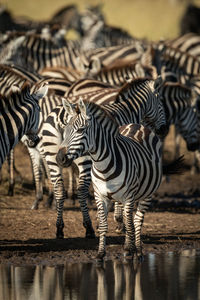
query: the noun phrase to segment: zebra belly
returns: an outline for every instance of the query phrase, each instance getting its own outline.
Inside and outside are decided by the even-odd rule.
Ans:
[[[96,192],[103,198],[108,198],[117,201],[123,204],[126,200],[134,197],[134,193],[133,190],[137,190],[138,188],[138,180],[139,179],[135,178],[134,183],[132,180],[131,185],[131,193],[130,190],[130,186],[128,182],[124,181],[124,184],[122,179],[119,181],[116,180],[116,178],[112,180],[106,181],[92,176],[93,187],[95,191]]]

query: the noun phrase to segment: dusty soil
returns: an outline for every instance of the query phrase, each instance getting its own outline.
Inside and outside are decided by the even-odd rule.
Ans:
[[[55,240],[56,224],[56,213],[55,209],[47,209],[43,206],[47,197],[45,194],[44,199],[37,211],[30,210],[34,197],[34,189],[32,183],[32,175],[30,161],[25,147],[20,143],[15,149],[16,167],[22,176],[16,175],[15,193],[13,197],[7,196],[8,182],[7,164],[5,163],[2,169],[2,181],[0,187],[0,263],[29,264],[61,264],[65,262],[90,261],[95,259],[96,251],[98,244],[98,234],[96,230],[96,239],[92,240],[85,238],[85,231],[82,225],[82,218],[77,201],[73,205],[72,200],[68,199],[65,204],[64,215],[65,226],[64,230],[65,240]],[[191,175],[190,166],[194,157],[186,151],[183,141],[181,151],[185,156],[185,161],[187,169],[183,175],[178,175],[171,177],[169,182],[164,181],[155,196],[153,206],[150,212],[146,213],[144,223],[142,235],[144,254],[151,252],[156,253],[166,251],[174,251],[178,252],[182,250],[191,248],[200,249],[200,189],[199,185],[200,181],[200,174]],[[116,257],[123,258],[123,252],[124,234],[118,235],[115,231],[115,224],[113,220],[113,212],[110,212],[108,218],[109,230],[107,236],[107,252],[106,259]],[[169,161],[173,156],[173,140],[171,136],[167,139],[165,156]],[[96,227],[96,210],[94,202],[90,207],[90,213],[95,229]]]

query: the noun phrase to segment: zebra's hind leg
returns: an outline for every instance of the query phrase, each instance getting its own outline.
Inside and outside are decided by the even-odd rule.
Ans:
[[[30,208],[35,210],[38,209],[39,203],[39,202],[43,200],[43,186],[42,177],[43,169],[42,158],[39,152],[36,148],[31,148],[27,147],[30,156],[32,168],[33,176],[35,184],[35,200]]]
[[[142,246],[141,241],[141,231],[144,218],[144,212],[143,212],[138,209],[137,210],[135,214],[134,219],[135,236],[135,240],[136,254],[140,262],[141,261],[143,260]]]
[[[125,238],[124,251],[124,255],[127,259],[127,257],[132,257],[134,253],[135,250],[134,245],[134,234],[133,215],[133,207],[134,205],[133,200],[130,200],[125,202],[123,213],[123,216],[125,224],[126,233]]]
[[[116,201],[114,204],[114,221],[117,223],[115,231],[117,232],[115,233],[122,234],[120,233],[125,233],[125,226],[123,220],[123,205],[120,203]]]
[[[107,204],[107,202],[97,197],[99,196],[95,195],[96,205],[97,203],[97,208],[99,223],[99,244],[97,257],[97,261],[98,263],[102,262],[104,257],[106,253],[106,236],[108,229],[107,216],[108,212],[106,202]]]
[[[57,218],[56,225],[57,229],[56,236],[59,240],[60,239],[64,238],[64,234],[63,229],[64,228],[63,213],[64,200],[66,199],[66,195],[64,186],[63,179],[61,178],[57,178],[54,184],[54,193],[56,200]]]
[[[145,212],[148,210],[152,203],[152,196],[149,197],[139,201],[138,205],[134,218],[135,237],[135,241],[136,253],[139,260],[140,261],[144,260],[143,259],[142,247],[141,238],[141,234],[144,217]]]

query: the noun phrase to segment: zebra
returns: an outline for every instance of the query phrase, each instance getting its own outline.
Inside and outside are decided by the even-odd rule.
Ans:
[[[187,51],[183,51],[180,49],[176,47],[176,48],[172,46],[164,41],[157,43],[155,43],[151,46],[153,47],[152,52],[154,53],[150,54],[153,56],[152,60],[157,69],[158,75],[160,75],[162,67],[165,67],[166,71],[170,71],[178,75],[187,75],[190,77],[194,76],[199,74],[200,70],[200,62],[198,58]]]
[[[126,62],[132,62],[140,59],[145,49],[145,46],[140,44],[138,41],[130,45],[121,45],[101,48],[88,51],[83,51],[79,41],[67,40],[62,36],[63,34],[61,30],[61,38],[58,38],[49,34],[47,36],[30,32],[20,37],[23,38],[20,49],[16,52],[13,48],[4,60],[2,58],[1,63],[7,63],[8,61],[12,61],[17,64],[31,70],[33,70],[39,73],[45,68],[50,67],[65,67],[77,70],[86,76],[92,75],[99,71],[101,67],[108,66],[114,63],[123,61]],[[18,36],[12,39],[13,44],[18,37]]]
[[[1,141],[0,162],[0,170],[6,157],[24,135],[26,135],[28,139],[29,146],[35,146],[38,141],[38,136],[37,136],[39,120],[40,113],[40,109],[38,104],[38,100],[44,97],[48,90],[48,86],[37,84],[30,89],[30,88],[26,86],[19,93],[19,89],[15,86],[15,90],[8,98],[4,97],[1,97],[0,104],[0,112],[1,110],[0,119],[1,136],[0,143]]]
[[[125,256],[132,256],[135,251],[138,258],[142,259],[141,231],[144,215],[151,202],[152,195],[158,188],[161,182],[162,176],[162,143],[158,136],[148,128],[138,124],[131,124],[125,125],[120,128],[118,123],[103,107],[91,102],[84,102],[81,100],[78,105],[79,115],[71,106],[69,109],[69,101],[65,106],[66,110],[71,117],[69,122],[65,129],[65,138],[61,145],[56,158],[58,163],[62,166],[68,167],[77,158],[85,154],[89,154],[92,161],[92,167],[91,174],[98,214],[99,222],[99,245],[97,259],[101,261],[105,255],[106,234],[108,227],[107,221],[108,207],[111,201],[117,201],[122,203],[124,208],[123,212],[125,221],[126,231],[125,242],[124,246]],[[134,220],[134,226],[132,217],[134,204],[138,205]],[[135,229],[135,244],[134,241],[134,227]]]
[[[102,68],[99,72],[92,76],[93,79],[102,81],[103,82],[108,83],[114,86],[121,86],[127,82],[131,80],[136,78],[140,78],[144,77],[144,78],[148,77],[154,79],[158,78],[157,77],[157,72],[155,67],[153,66],[144,65],[137,61],[132,63],[119,65],[120,64],[112,65],[112,67],[108,67]]]
[[[131,122],[140,123],[143,119],[149,126],[153,126],[160,135],[165,135],[165,115],[163,109],[162,104],[159,100],[159,96],[154,93],[153,80],[145,79],[137,79],[125,85],[120,91],[114,103],[112,98],[111,104],[108,103],[107,89],[105,94],[106,100],[104,104],[105,109],[112,115],[120,125],[127,124]],[[40,144],[40,150],[46,160],[49,167],[51,179],[54,189],[54,194],[57,205],[57,220],[56,224],[57,228],[57,238],[63,238],[63,228],[64,224],[62,215],[65,196],[64,186],[60,167],[56,164],[56,154],[63,139],[63,129],[68,121],[68,117],[65,112],[63,106],[55,108],[49,115],[43,125]],[[87,203],[88,195],[88,190],[90,183],[90,178],[91,160],[86,157],[77,162],[79,170],[79,177],[78,198],[83,216],[83,223],[86,230],[86,237],[93,237],[94,233],[88,211]],[[103,94],[101,94],[101,98],[97,93],[97,103],[103,103]],[[112,89],[111,94],[113,96],[113,91]],[[94,96],[92,101],[95,101]],[[87,83],[85,87],[87,90]],[[89,95],[88,99],[91,100]],[[77,97],[78,102],[79,97]]]
[[[52,79],[48,77],[44,78],[40,75],[34,72],[31,72],[19,66],[12,64],[10,65],[0,64],[0,92],[2,96],[8,97],[12,93],[13,85],[18,87],[18,89],[23,89],[23,85],[27,85],[31,86],[39,81],[41,82],[44,81],[44,82],[48,81],[48,96],[45,96],[45,101],[39,102],[39,105],[41,109],[40,124],[41,124],[43,119],[45,119],[47,115],[54,107],[62,102],[59,96],[64,95],[71,84],[64,79]],[[33,175],[35,183],[36,189],[36,198],[39,199],[42,197],[41,176],[38,175],[40,166],[41,159],[38,153],[37,148],[31,148],[26,145],[28,149],[32,163],[33,169]],[[9,154],[8,162],[9,174],[9,181],[8,194],[12,196],[14,192],[14,174],[9,173],[14,170],[14,159],[13,148]],[[50,198],[52,197],[50,191]]]
[[[192,33],[191,32],[180,36],[174,39],[167,41],[166,42],[167,46],[169,44],[171,47],[180,49],[181,51],[190,53],[190,54],[199,59],[200,59],[200,38],[198,34]]]

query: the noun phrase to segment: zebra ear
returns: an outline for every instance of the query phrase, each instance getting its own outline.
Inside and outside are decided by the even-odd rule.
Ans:
[[[65,110],[69,115],[73,116],[77,113],[76,112],[72,103],[69,102],[66,98],[62,98],[62,100],[63,106]]]
[[[46,95],[48,91],[48,83],[46,83],[38,89],[34,94],[34,97],[38,99],[38,100],[46,96]]]
[[[79,98],[78,107],[79,109],[81,114],[85,117],[84,118],[88,119],[87,112],[87,104],[85,104],[82,98],[82,97]]]

